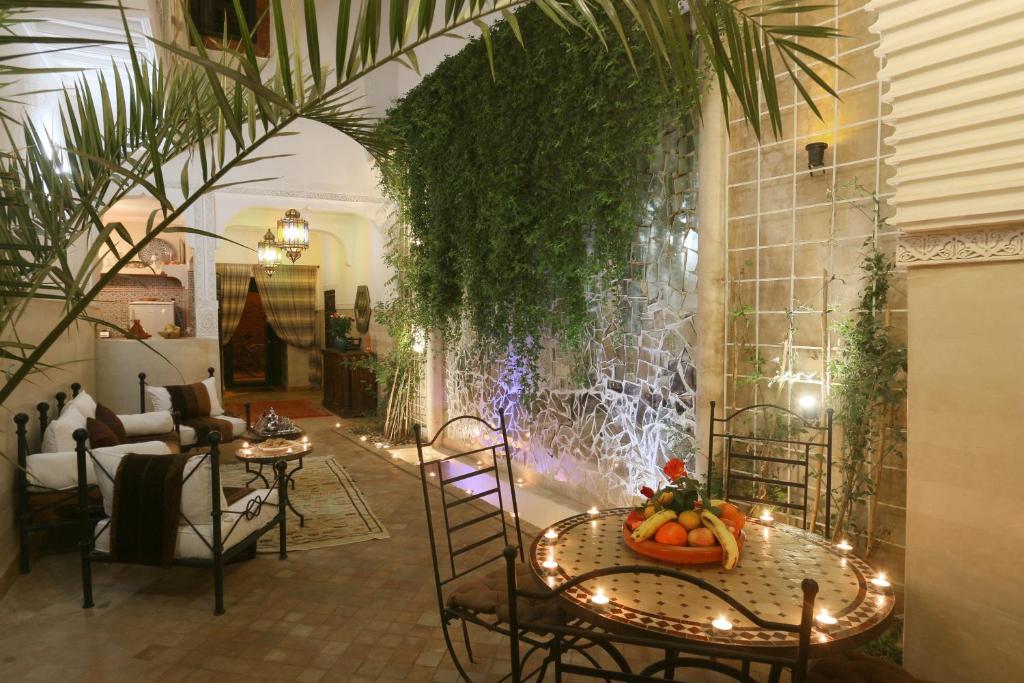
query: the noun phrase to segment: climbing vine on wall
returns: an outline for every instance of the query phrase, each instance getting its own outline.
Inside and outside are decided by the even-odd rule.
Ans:
[[[655,147],[663,124],[687,111],[683,97],[666,95],[651,57],[640,40],[634,41],[635,71],[619,42],[574,41],[533,7],[516,13],[528,46],[523,51],[509,25],[501,21],[491,31],[496,59],[496,78],[492,78],[484,44],[477,41],[446,60],[392,109],[383,124],[405,142],[385,170],[384,191],[399,207],[400,219],[408,228],[410,254],[403,262],[403,279],[411,292],[417,325],[456,338],[468,327],[483,358],[512,353],[530,365],[538,356],[541,337],[552,331],[567,345],[579,344],[589,320],[588,294],[599,281],[612,282],[623,276],[638,218],[644,206],[644,188],[639,169]]]

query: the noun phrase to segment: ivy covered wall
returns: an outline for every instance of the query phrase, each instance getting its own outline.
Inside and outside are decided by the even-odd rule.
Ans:
[[[696,326],[696,284],[698,235],[696,217],[696,138],[689,127],[678,127],[663,133],[652,162],[640,172],[647,185],[647,201],[632,234],[626,278],[613,282],[609,291],[593,292],[580,355],[562,352],[556,339],[545,337],[540,357],[536,398],[527,405],[516,399],[518,379],[514,363],[479,363],[471,333],[462,336],[446,348],[446,386],[449,415],[479,414],[492,421],[501,410],[509,422],[517,459],[533,473],[556,481],[578,500],[608,504],[632,504],[640,487],[658,479],[656,472],[670,457],[683,457],[692,472],[695,466]],[[476,435],[463,432],[458,436],[469,441]]]
[[[385,125],[404,142],[385,169],[385,191],[397,206],[401,228],[389,254],[402,293],[392,319],[410,327],[440,331],[447,350],[447,414],[477,414],[494,421],[499,410],[506,416],[518,459],[528,467],[526,476],[549,477],[577,491],[579,499],[625,503],[669,457],[692,454],[694,427],[696,312],[695,140],[690,127],[690,99],[665,86],[642,39],[633,40],[632,62],[608,26],[607,47],[597,40],[574,40],[532,7],[515,14],[529,43],[524,51],[511,24],[500,22],[491,30],[495,59],[493,76],[483,43],[475,42],[441,64],[389,112]]]

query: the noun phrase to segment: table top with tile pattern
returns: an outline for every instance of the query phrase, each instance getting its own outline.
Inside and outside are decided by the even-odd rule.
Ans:
[[[748,519],[744,532],[746,538],[738,567],[728,572],[718,564],[674,565],[643,557],[628,548],[622,540],[623,521],[630,508],[619,508],[569,517],[549,527],[559,534],[555,540],[544,538],[545,528],[536,539],[531,550],[531,564],[535,572],[553,587],[591,570],[613,566],[644,565],[668,567],[682,571],[720,587],[764,620],[799,624],[802,601],[801,581],[808,577],[818,582],[819,592],[815,604],[815,615],[826,609],[838,621],[828,628],[816,623],[812,638],[812,650],[852,648],[874,637],[887,626],[892,617],[895,601],[891,587],[873,585],[875,571],[859,558],[839,550],[820,536],[781,523],[769,526],[756,519]],[[797,647],[797,633],[762,629],[711,593],[667,576],[621,574],[586,582],[562,594],[573,612],[605,627],[647,631],[652,635],[677,637],[739,647],[778,652]],[[733,623],[732,631],[715,633],[709,624],[721,615]],[[590,599],[599,587],[611,600],[607,607],[595,608]],[[541,565],[553,555],[558,569],[547,570]]]

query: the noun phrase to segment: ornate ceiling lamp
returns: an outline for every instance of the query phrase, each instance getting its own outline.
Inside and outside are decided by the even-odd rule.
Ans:
[[[277,221],[277,244],[287,257],[294,263],[309,246],[309,230],[308,221],[302,219],[299,212],[294,209],[289,209],[283,218]]]
[[[258,264],[264,269],[268,277],[272,275],[275,270],[282,260],[282,253],[281,249],[275,240],[274,234],[268,229],[262,240],[258,242],[257,253]]]

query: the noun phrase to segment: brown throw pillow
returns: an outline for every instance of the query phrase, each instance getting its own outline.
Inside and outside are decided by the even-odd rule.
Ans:
[[[97,404],[95,419],[104,424],[110,429],[121,444],[127,443],[129,438],[122,422],[114,412],[102,404]]]
[[[86,423],[86,429],[88,433],[90,445],[93,448],[116,446],[121,443],[111,428],[104,423],[96,419],[91,418],[87,418]]]
[[[173,410],[177,411],[182,419],[189,419],[201,417],[206,417],[210,415],[211,404],[209,394],[205,385],[201,382],[187,385],[173,385],[165,387],[170,396]]]

